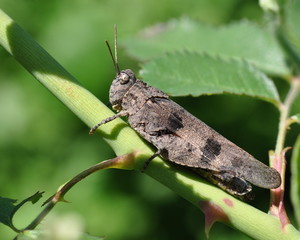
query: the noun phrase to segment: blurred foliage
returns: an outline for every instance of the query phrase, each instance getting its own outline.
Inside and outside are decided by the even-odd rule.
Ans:
[[[288,4],[286,5],[285,12],[286,18],[285,33],[292,47],[294,52],[296,53],[294,57],[296,61],[300,62],[299,53],[300,55],[300,29],[298,25],[300,18],[299,10],[300,8],[300,2],[298,1],[288,1]]]
[[[108,90],[115,73],[104,40],[113,41],[113,23],[118,24],[119,38],[125,38],[148,26],[174,18],[189,16],[207,24],[218,25],[245,18],[264,24],[262,12],[256,1],[250,0],[186,0],[183,5],[179,0],[163,0],[158,3],[152,0],[129,0],[57,1],[17,0],[0,0],[0,7],[17,22],[88,89],[94,93],[104,102],[108,102]],[[69,111],[4,51],[0,48],[0,109],[1,113],[0,138],[1,159],[0,164],[0,196],[22,199],[36,191],[47,191],[44,195],[47,199],[63,183],[80,171],[97,162],[110,158],[114,155],[112,151],[104,142],[89,136],[87,127]],[[76,186],[66,197],[72,204],[59,204],[52,213],[62,215],[76,212],[84,219],[87,232],[100,236],[106,236],[110,239],[204,239],[204,215],[190,204],[148,177],[138,172],[114,170],[107,170],[88,178]],[[277,126],[278,113],[272,105],[253,99],[226,95],[195,98],[174,99],[208,124],[259,159],[266,162],[268,150],[274,148]],[[210,234],[210,239],[250,239],[223,224],[216,224]],[[27,205],[16,215],[15,224],[20,227],[24,226],[40,212],[40,206]],[[257,198],[252,204],[261,209],[267,210],[269,197],[267,190],[256,189]],[[119,48],[119,59],[121,68],[130,68],[137,72],[138,68],[137,62],[125,55],[124,51]],[[8,228],[0,224],[0,239],[11,239],[16,235]],[[287,145],[292,145],[296,139],[296,132],[293,128],[287,139]],[[287,86],[284,81],[276,81],[277,87],[284,93]],[[299,105],[293,112],[299,113]],[[287,206],[289,211],[289,199]]]
[[[290,74],[286,64],[284,54],[276,38],[272,33],[267,31],[263,28],[252,22],[244,20],[221,26],[215,27],[184,17],[186,18],[173,19],[165,23],[161,23],[150,27],[135,36],[130,37],[124,42],[127,52],[134,57],[143,60],[150,60],[154,57],[161,56],[163,53],[186,50],[199,53],[206,53],[216,57],[222,57],[247,60],[263,71],[273,75],[283,76]]]

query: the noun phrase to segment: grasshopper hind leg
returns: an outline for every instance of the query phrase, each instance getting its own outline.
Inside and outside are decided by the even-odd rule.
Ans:
[[[153,159],[161,154],[161,152],[159,149],[157,152],[153,154],[150,158],[146,160],[144,164],[142,169],[141,170],[142,173],[144,173],[149,164]]]
[[[195,169],[196,172],[211,182],[230,194],[244,201],[249,201],[254,199],[254,195],[252,191],[252,186],[250,183],[243,179],[235,176],[234,175],[227,172],[214,172],[206,170],[200,169]]]

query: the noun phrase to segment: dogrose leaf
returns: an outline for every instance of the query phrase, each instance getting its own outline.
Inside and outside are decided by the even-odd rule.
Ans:
[[[300,134],[294,146],[293,151],[291,162],[291,199],[294,210],[295,215],[298,225],[299,228],[300,226],[300,211],[299,213],[300,205]]]
[[[262,99],[273,103],[277,105],[279,101],[278,93],[272,81],[264,74],[250,64],[244,61],[232,60],[214,57],[204,54],[185,52],[168,54],[162,57],[154,59],[142,66],[141,74],[144,81],[164,91],[172,96],[184,96],[188,95],[197,96],[209,94],[215,94],[228,93],[240,95],[245,95]]]
[[[14,231],[18,232],[18,229],[14,227],[13,222],[12,224],[12,219],[14,215],[20,207],[21,207],[27,202],[32,202],[33,204],[37,202],[42,196],[43,192],[36,192],[36,193],[20,202],[20,203],[16,205],[14,204],[18,201],[13,199],[0,197],[0,222],[8,226],[14,230]]]
[[[129,54],[141,60],[147,60],[161,55],[166,52],[185,50],[200,52],[206,52],[212,55],[219,55],[232,58],[232,57],[245,59],[253,64],[265,72],[273,75],[288,76],[290,72],[285,62],[284,55],[274,35],[270,33],[265,29],[253,23],[246,21],[242,21],[219,27],[214,27],[205,25],[187,18],[182,18],[178,20],[172,20],[164,24],[159,24],[147,29],[136,36],[125,39],[122,43],[126,48]]]

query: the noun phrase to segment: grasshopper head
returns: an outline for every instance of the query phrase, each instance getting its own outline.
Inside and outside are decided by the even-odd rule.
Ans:
[[[113,109],[118,111],[122,110],[122,106],[121,106],[123,98],[127,91],[133,86],[136,81],[135,75],[134,74],[132,70],[128,69],[124,70],[122,70],[116,77],[113,81],[111,86],[110,89],[110,95],[109,93],[110,102],[112,105]]]

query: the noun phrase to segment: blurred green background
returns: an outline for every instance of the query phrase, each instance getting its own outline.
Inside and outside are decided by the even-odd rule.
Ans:
[[[187,0],[183,2],[178,0],[126,0],[106,0],[74,1],[58,0],[47,1],[29,0],[0,0],[0,7],[20,25],[89,90],[104,102],[108,102],[108,90],[115,73],[104,40],[113,41],[113,24],[117,23],[119,39],[129,36],[148,26],[174,18],[188,16],[211,25],[219,25],[246,18],[259,23],[264,23],[263,13],[255,0]],[[0,196],[22,200],[38,190],[46,191],[44,200],[56,191],[58,187],[77,173],[91,165],[114,156],[112,150],[96,136],[91,137],[87,134],[89,129],[15,61],[4,49],[0,48],[0,187]],[[76,213],[85,224],[85,230],[93,235],[105,236],[109,239],[205,239],[204,228],[204,215],[196,208],[147,176],[138,172],[115,170],[107,170],[95,174],[77,185],[66,197],[72,204],[60,204],[50,213],[53,217]],[[258,158],[267,163],[267,151],[274,148],[276,138],[278,111],[270,104],[249,98],[233,96],[208,96],[195,99],[190,98],[174,99],[179,103],[228,138]],[[218,222],[212,229],[209,239],[249,239],[248,237]],[[17,226],[24,227],[40,210],[40,204],[33,205],[27,204],[14,219]],[[126,56],[126,51],[120,47],[119,52],[120,68],[130,68],[138,72],[138,62]],[[256,189],[256,200],[251,204],[265,211],[268,207],[268,191]],[[0,225],[0,239],[11,239],[16,235],[4,225]],[[296,134],[293,128],[287,139],[287,145],[293,144]],[[284,94],[287,88],[283,81],[277,80],[276,83]],[[292,212],[287,195],[287,209],[291,216]]]

